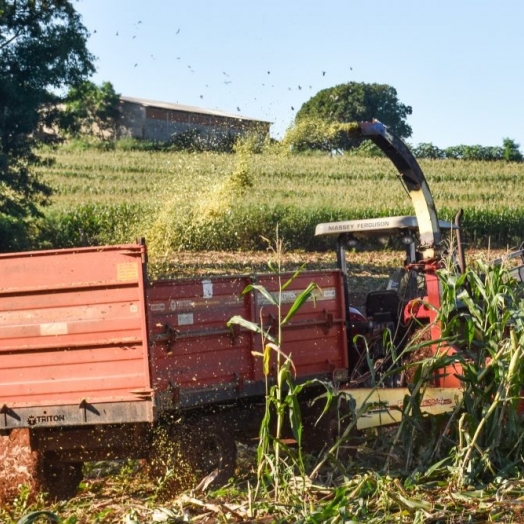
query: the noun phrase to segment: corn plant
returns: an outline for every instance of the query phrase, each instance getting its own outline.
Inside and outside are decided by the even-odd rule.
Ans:
[[[418,359],[407,365],[415,370],[410,386],[410,395],[404,403],[403,418],[390,444],[389,457],[398,442],[402,442],[406,457],[405,471],[427,479],[437,475],[445,476],[459,487],[500,477],[505,478],[519,471],[524,451],[523,387],[524,373],[524,306],[522,290],[503,264],[494,265],[480,259],[469,266],[463,274],[457,273],[453,265],[449,264],[439,272],[442,293],[441,304],[436,321],[442,325],[442,340],[424,340],[423,330],[419,341],[413,340],[404,353],[423,351],[429,344],[454,347],[455,352],[451,354],[437,352],[427,357]],[[423,416],[420,409],[420,400],[437,373],[447,366],[454,366],[462,384],[462,397],[453,412],[445,416],[433,417]],[[414,454],[418,445],[419,451],[416,462]]]
[[[317,285],[311,282],[298,296],[285,315],[283,309],[283,293],[300,273],[302,268],[298,269],[290,278],[284,276],[283,267],[284,242],[279,236],[277,227],[275,245],[269,245],[275,260],[269,260],[268,269],[277,276],[278,290],[275,294],[259,284],[249,284],[242,293],[256,292],[261,294],[267,302],[276,308],[276,333],[264,327],[262,317],[258,324],[237,316],[230,319],[227,326],[238,325],[256,333],[260,336],[263,352],[254,352],[255,356],[262,358],[266,390],[266,400],[264,416],[261,424],[259,437],[257,478],[260,485],[273,485],[275,500],[279,500],[281,493],[281,482],[287,474],[294,475],[294,468],[298,469],[302,479],[305,479],[304,464],[301,453],[302,425],[298,396],[307,384],[295,385],[293,378],[294,373],[292,355],[286,354],[282,344],[283,339],[282,330],[306,301],[312,297]],[[290,424],[298,445],[298,456],[294,458],[282,441],[286,416],[289,416]],[[276,362],[274,384],[271,376],[270,363],[273,355]],[[272,433],[273,419],[275,417],[275,429]],[[290,468],[289,459],[292,463]]]
[[[483,260],[479,260],[461,276],[442,272],[445,293],[442,300],[449,306],[442,309],[442,320],[446,333],[452,337],[460,350],[456,355],[462,369],[463,397],[451,429],[455,436],[455,445],[452,451],[452,461],[456,481],[461,484],[513,473],[521,466],[524,449],[524,422],[522,414],[522,398],[524,375],[524,303],[521,296],[521,289],[503,264],[490,264]]]

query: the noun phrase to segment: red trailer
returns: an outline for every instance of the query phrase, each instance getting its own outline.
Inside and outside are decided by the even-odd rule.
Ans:
[[[2,376],[0,384],[0,429],[7,430],[22,427],[76,426],[93,423],[153,422],[154,397],[150,379],[146,314],[144,270],[145,245],[119,246],[8,254],[0,255],[0,365]]]
[[[259,419],[253,420],[253,404],[260,404],[265,394],[265,378],[260,360],[252,353],[262,351],[260,338],[248,330],[227,328],[227,321],[236,314],[253,322],[262,321],[268,330],[276,322],[277,310],[259,293],[241,294],[254,281],[277,294],[279,281],[271,275],[147,281],[146,245],[140,244],[0,255],[0,428],[2,432],[4,461],[0,466],[0,476],[5,480],[18,477],[9,453],[22,439],[31,450],[27,479],[56,496],[73,495],[80,480],[83,461],[130,457],[148,458],[153,450],[154,428],[175,414],[184,419],[198,412],[208,440],[227,442],[226,449],[217,451],[217,460],[226,455],[228,463],[222,465],[222,480],[228,479],[234,465],[234,438],[256,438]],[[313,281],[319,286],[315,296],[304,305],[282,333],[285,350],[293,359],[299,383],[315,378],[329,381],[347,378],[348,359],[343,280],[339,270],[301,273],[282,295],[282,311],[285,315],[297,296]],[[199,433],[187,425],[186,433]],[[221,413],[211,414],[220,405]]]

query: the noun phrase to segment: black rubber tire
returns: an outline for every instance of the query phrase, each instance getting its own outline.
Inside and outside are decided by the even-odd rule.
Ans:
[[[41,491],[47,493],[49,498],[53,500],[66,500],[74,497],[77,493],[79,485],[83,478],[83,462],[61,462],[58,458],[51,456],[45,456],[41,463],[40,486]]]
[[[205,483],[206,487],[217,488],[226,484],[234,474],[236,465],[236,444],[234,438],[226,431],[225,424],[221,424],[219,419],[212,416],[201,418],[193,418],[183,421],[164,422],[154,431],[148,470],[150,476],[161,480],[163,486],[161,490],[166,496],[173,496],[184,490],[193,488]]]
[[[303,451],[314,455],[318,455],[329,450],[337,441],[340,444],[334,458],[342,463],[346,464],[356,457],[361,434],[354,426],[343,441],[339,442],[352,419],[347,402],[338,407],[333,404],[326,413],[323,413],[323,406],[321,402],[317,402],[312,407],[308,406],[303,406],[303,435],[302,439]]]
[[[205,477],[212,476],[213,480],[210,479],[210,485],[214,487],[219,487],[225,485],[234,475],[236,464],[236,456],[237,452],[235,440],[218,420],[204,418],[197,423],[192,429],[191,446],[192,454],[191,461],[198,482],[201,482]]]

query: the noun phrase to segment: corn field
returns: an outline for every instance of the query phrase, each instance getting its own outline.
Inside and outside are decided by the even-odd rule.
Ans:
[[[413,214],[411,202],[396,179],[396,170],[388,159],[352,156],[294,155],[276,150],[258,154],[240,148],[236,154],[77,150],[63,148],[49,153],[39,174],[54,190],[53,204],[44,210],[45,220],[41,242],[42,247],[54,247],[134,241],[137,237],[145,237],[153,253],[187,250],[250,250],[263,248],[262,236],[270,237],[278,226],[290,249],[326,250],[326,240],[313,237],[315,225],[321,222],[395,215]],[[524,212],[518,196],[524,181],[524,165],[520,163],[459,161],[455,160],[421,160],[421,165],[431,188],[440,218],[451,220],[461,207],[465,211],[463,224],[468,247],[490,247],[503,249],[520,244],[524,227]]]

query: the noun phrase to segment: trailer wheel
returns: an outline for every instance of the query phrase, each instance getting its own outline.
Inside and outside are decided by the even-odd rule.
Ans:
[[[40,469],[40,490],[47,493],[50,498],[54,500],[66,500],[75,496],[78,490],[79,485],[83,478],[83,462],[63,462],[57,457],[47,455],[41,458]]]
[[[236,445],[232,436],[216,421],[207,417],[203,419],[167,422],[155,429],[153,439],[149,465],[149,474],[161,483],[161,491],[166,495],[172,496],[183,490],[198,487],[205,490],[208,486],[217,487],[225,484],[233,476],[236,463]]]
[[[0,436],[0,505],[10,502],[17,496],[21,485],[25,485],[29,487],[31,493],[37,492],[39,487],[38,478],[38,453],[31,451],[29,429],[14,429],[7,435]]]
[[[8,436],[0,436],[0,503],[4,504],[13,500],[17,496],[21,485],[28,486],[32,495],[31,500],[37,493],[46,492],[52,500],[63,500],[73,497],[76,493],[83,476],[81,462],[73,462],[69,463],[61,462],[58,457],[31,450],[30,435],[30,429],[13,429]]]
[[[205,418],[197,423],[192,429],[192,434],[190,447],[192,456],[190,461],[192,463],[197,482],[217,487],[225,485],[234,475],[236,463],[236,444],[232,436],[218,420],[212,420]]]

